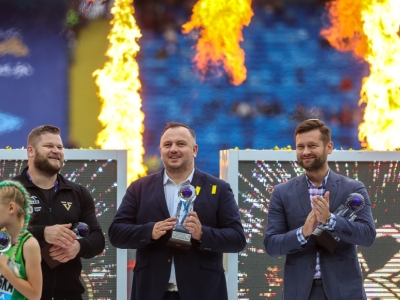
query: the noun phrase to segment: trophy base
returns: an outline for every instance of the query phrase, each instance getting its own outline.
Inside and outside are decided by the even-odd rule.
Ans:
[[[339,241],[326,230],[325,229],[318,226],[312,233],[312,237],[316,243],[318,245],[323,249],[328,252],[333,253],[335,248]]]
[[[185,250],[189,249],[191,247],[192,243],[190,242],[191,238],[191,233],[185,229],[182,225],[177,225],[171,232],[171,236],[168,242],[167,241],[167,246],[178,248]]]

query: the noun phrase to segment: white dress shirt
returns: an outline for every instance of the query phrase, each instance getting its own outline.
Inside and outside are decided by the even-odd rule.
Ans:
[[[174,217],[176,213],[177,207],[179,203],[178,191],[181,186],[186,184],[190,184],[192,180],[194,173],[194,168],[188,178],[184,181],[177,185],[172,179],[170,179],[165,170],[164,172],[163,181],[165,197],[166,197],[166,202],[167,204],[170,217]],[[175,271],[174,258],[172,258],[171,273],[169,283],[177,284],[176,280]]]

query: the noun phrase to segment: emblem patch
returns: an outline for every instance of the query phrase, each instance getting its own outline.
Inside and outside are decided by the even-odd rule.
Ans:
[[[72,202],[68,202],[62,201],[61,202],[65,208],[69,211],[72,205]]]

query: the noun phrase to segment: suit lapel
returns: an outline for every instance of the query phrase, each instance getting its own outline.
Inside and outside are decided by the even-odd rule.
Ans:
[[[329,203],[330,211],[333,212],[339,207],[341,201],[335,201],[337,200],[336,198],[339,187],[339,176],[331,170],[327,181],[326,187],[326,191],[330,191],[329,199]]]
[[[307,215],[310,213],[311,209],[311,202],[306,179],[304,172],[303,174],[297,177],[296,178],[296,191],[299,196],[300,203],[304,213]]]
[[[198,194],[194,203],[194,207],[199,199],[199,196],[202,196],[201,191],[203,187],[205,181],[205,177],[204,173],[197,169],[195,169],[191,183],[192,187],[193,185],[196,190],[196,194],[197,192]]]
[[[154,178],[153,185],[153,187],[152,187],[155,192],[157,201],[158,202],[163,213],[165,214],[166,218],[169,218],[170,216],[168,209],[168,208],[164,191],[163,179],[164,169],[162,171],[157,174]]]

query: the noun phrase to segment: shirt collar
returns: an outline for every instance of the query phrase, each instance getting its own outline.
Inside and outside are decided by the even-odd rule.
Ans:
[[[321,186],[325,187],[326,183],[330,173],[330,168],[329,168],[327,173],[321,183]],[[308,186],[308,187],[313,186],[314,186],[314,185],[307,175],[308,174],[305,174]]]
[[[169,181],[175,183],[171,178],[170,179],[165,169],[164,170],[163,183],[164,187],[168,182]],[[194,172],[195,168],[193,168],[192,172],[191,172],[186,180],[181,183],[184,183],[189,182],[189,184],[192,180],[194,175]]]

